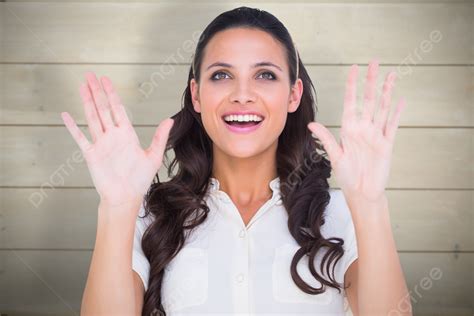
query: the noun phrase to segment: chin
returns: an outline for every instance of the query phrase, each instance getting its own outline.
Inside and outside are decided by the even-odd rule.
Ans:
[[[251,144],[247,144],[247,145],[242,143],[236,144],[235,143],[227,144],[225,149],[223,151],[229,156],[230,156],[238,158],[249,158],[257,155],[264,151],[261,146],[259,146],[254,142]]]

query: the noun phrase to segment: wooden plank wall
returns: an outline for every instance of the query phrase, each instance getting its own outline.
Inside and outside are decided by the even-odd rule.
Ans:
[[[388,191],[393,229],[416,315],[472,315],[474,311],[474,182],[473,159],[474,45],[473,34],[474,8],[472,2],[456,1],[362,1],[342,1],[327,3],[320,1],[273,1],[232,3],[220,1],[109,1],[105,3],[21,1],[0,3],[0,90],[0,167],[0,311],[9,315],[78,315],[95,238],[98,197],[77,147],[60,120],[60,111],[69,111],[86,131],[78,90],[85,71],[92,70],[98,75],[110,75],[122,97],[143,144],[148,144],[157,123],[179,110],[192,51],[198,34],[218,13],[243,4],[268,10],[282,20],[291,32],[317,89],[319,102],[319,120],[338,135],[345,79],[351,63],[361,64],[360,85],[370,58],[379,57],[383,74],[395,68],[399,77],[393,100],[405,95],[408,102],[398,133]]]

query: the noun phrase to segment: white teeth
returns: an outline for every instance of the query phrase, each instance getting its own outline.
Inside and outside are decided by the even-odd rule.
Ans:
[[[263,118],[257,115],[228,115],[224,117],[224,120],[228,122],[232,121],[247,122],[252,121],[259,122],[263,120]]]

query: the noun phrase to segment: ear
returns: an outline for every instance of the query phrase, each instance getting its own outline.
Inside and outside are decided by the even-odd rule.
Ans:
[[[201,107],[199,99],[199,86],[195,79],[196,78],[192,78],[190,82],[190,84],[191,96],[194,110],[199,113],[201,112]]]
[[[299,77],[295,83],[292,87],[290,93],[290,95],[288,107],[288,112],[291,113],[295,112],[298,108],[300,103],[303,91],[303,85],[302,81]]]

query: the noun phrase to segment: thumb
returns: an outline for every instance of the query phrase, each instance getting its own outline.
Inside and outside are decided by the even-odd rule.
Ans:
[[[157,165],[161,166],[162,161],[165,149],[169,135],[171,129],[174,123],[174,119],[168,118],[161,122],[157,128],[153,137],[152,142],[149,147],[146,151],[152,158],[156,163]]]
[[[324,147],[324,148],[328,154],[330,161],[334,163],[338,160],[342,152],[337,141],[333,135],[332,135],[328,129],[321,124],[316,122],[310,122],[307,126],[310,131],[314,134],[313,137],[319,139]]]

